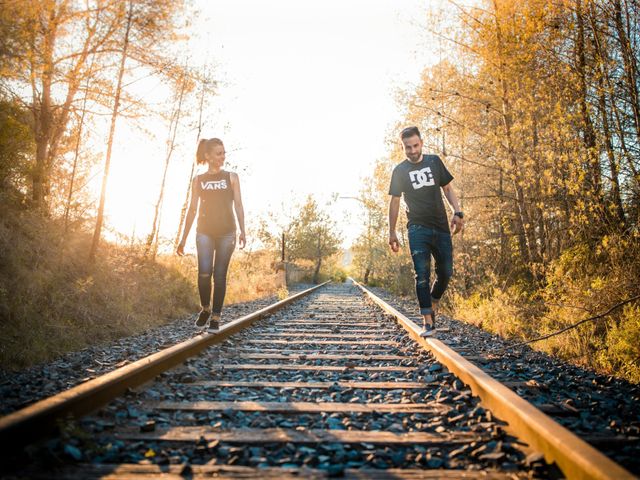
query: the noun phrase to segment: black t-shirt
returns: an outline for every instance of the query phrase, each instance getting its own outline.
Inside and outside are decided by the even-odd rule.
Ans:
[[[443,163],[438,155],[423,155],[422,161],[413,164],[409,160],[405,160],[394,168],[389,189],[389,195],[400,197],[403,193],[407,209],[408,225],[415,224],[421,225],[449,233],[449,223],[442,197],[441,188],[452,181],[453,177]]]
[[[205,234],[214,238],[235,232],[236,226],[232,207],[233,205],[233,192],[230,179],[230,172],[225,171],[221,171],[217,174],[205,173],[197,176],[195,188],[197,188],[200,201],[197,228],[197,232]]]

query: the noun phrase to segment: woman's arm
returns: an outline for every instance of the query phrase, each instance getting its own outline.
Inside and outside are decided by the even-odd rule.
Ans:
[[[244,215],[244,211],[241,196],[240,184],[238,174],[231,172],[231,181],[233,190],[234,200],[234,207],[240,229],[239,242],[241,250],[245,246],[246,242],[245,230]]]
[[[195,217],[196,215],[198,204],[199,194],[197,178],[193,179],[192,187],[190,204],[187,212],[183,234],[176,253],[181,256],[185,255],[184,254],[184,247]]]

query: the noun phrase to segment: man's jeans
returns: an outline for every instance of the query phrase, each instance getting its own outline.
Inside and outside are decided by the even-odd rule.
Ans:
[[[236,233],[234,232],[227,235],[213,238],[205,234],[197,233],[196,240],[199,276],[198,277],[198,283],[201,305],[208,308],[211,300],[212,276],[213,273],[213,300],[212,313],[220,315],[226,292],[226,281],[227,273],[231,257],[235,247]]]
[[[411,224],[408,228],[408,234],[409,244],[414,266],[416,283],[416,291],[420,308],[420,313],[424,315],[432,314],[432,299],[439,300],[446,289],[453,271],[452,243],[450,234],[432,228]],[[436,279],[431,289],[429,289],[431,260],[432,255],[435,261],[435,269]]]

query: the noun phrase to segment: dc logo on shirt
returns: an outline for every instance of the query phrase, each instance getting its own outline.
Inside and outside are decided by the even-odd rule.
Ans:
[[[203,190],[216,190],[227,189],[227,185],[226,180],[221,180],[219,181],[213,181],[201,182],[201,186]]]
[[[410,171],[409,174],[413,188],[416,190],[421,188],[425,186],[431,186],[435,185],[434,177],[430,167],[426,167],[420,170]]]

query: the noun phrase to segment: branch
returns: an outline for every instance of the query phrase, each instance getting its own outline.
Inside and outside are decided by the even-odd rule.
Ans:
[[[450,153],[447,153],[447,157],[451,157],[464,162],[469,163],[480,166],[485,168],[492,169],[499,171],[503,171],[503,167],[493,165],[489,165],[484,163],[469,159],[469,158],[464,156]]]
[[[627,304],[640,299],[640,295],[636,295],[613,306],[607,311],[597,315],[581,320],[566,327],[546,335],[541,336],[530,340],[512,345],[499,350],[498,353],[501,353],[507,350],[533,343],[553,337],[578,327],[579,325],[602,318],[608,315],[613,311]]]

